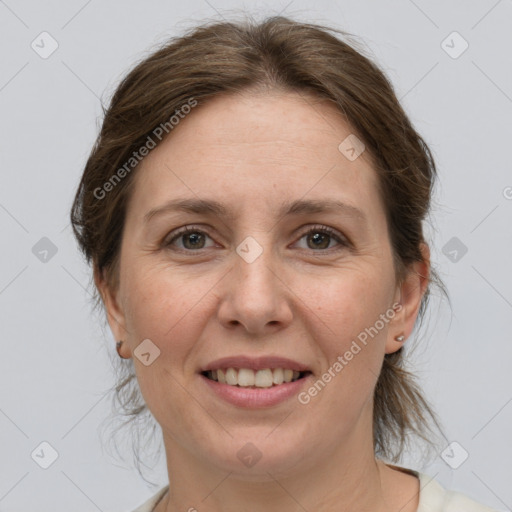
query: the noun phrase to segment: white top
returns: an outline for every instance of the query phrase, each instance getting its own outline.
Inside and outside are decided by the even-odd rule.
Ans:
[[[474,501],[465,495],[457,492],[446,490],[436,481],[429,476],[425,474],[410,470],[407,470],[419,477],[420,483],[420,487],[419,504],[417,512],[497,512],[497,511]],[[152,512],[156,506],[168,490],[168,486],[166,486],[146,502],[132,512]]]

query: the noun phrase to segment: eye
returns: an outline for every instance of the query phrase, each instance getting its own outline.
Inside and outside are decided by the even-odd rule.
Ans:
[[[176,232],[170,239],[165,240],[163,244],[166,248],[174,245],[174,242],[180,239],[183,243],[183,247],[178,247],[179,250],[183,250],[188,251],[196,249],[205,249],[204,243],[206,237],[211,238],[205,232],[193,226],[188,226]]]
[[[333,240],[343,247],[349,247],[348,243],[341,234],[329,227],[320,225],[311,228],[301,236],[301,240],[306,236],[307,245],[306,249],[318,250],[319,249],[331,249],[330,244]]]

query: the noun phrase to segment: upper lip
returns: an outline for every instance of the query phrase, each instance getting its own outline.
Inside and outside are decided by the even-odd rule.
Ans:
[[[241,355],[239,356],[231,356],[218,359],[211,362],[202,367],[200,371],[205,371],[229,368],[245,368],[254,370],[271,369],[281,368],[285,369],[289,369],[302,372],[310,369],[304,364],[284,357],[274,356],[269,356],[253,357]]]

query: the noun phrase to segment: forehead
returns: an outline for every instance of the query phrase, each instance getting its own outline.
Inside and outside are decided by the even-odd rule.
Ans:
[[[280,203],[300,198],[317,199],[333,196],[352,204],[367,202],[365,209],[378,211],[379,201],[376,174],[369,154],[365,152],[352,161],[340,149],[340,144],[354,136],[353,131],[337,108],[323,99],[302,93],[278,93],[274,92],[218,96],[192,110],[173,130],[142,162],[136,172],[132,205],[137,210],[146,209],[177,197],[210,197],[218,194],[238,208]]]

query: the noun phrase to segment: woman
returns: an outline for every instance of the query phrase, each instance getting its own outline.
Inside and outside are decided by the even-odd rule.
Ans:
[[[399,461],[410,433],[426,438],[436,429],[436,419],[411,376],[403,368],[403,347],[426,308],[431,282],[442,286],[430,264],[429,250],[421,226],[428,212],[436,171],[430,151],[412,126],[384,75],[372,62],[325,28],[276,17],[259,24],[220,23],[203,26],[169,43],[135,67],[120,84],[105,115],[101,133],[87,163],[73,206],[72,225],[84,254],[93,267],[95,282],[121,357],[131,372],[118,386],[120,392],[136,382],[145,405],[162,428],[170,484],[136,511],[219,510],[280,510],[351,511],[358,510],[415,512],[491,510],[460,494],[449,493],[428,476],[389,463]],[[136,404],[137,393],[127,393]]]

